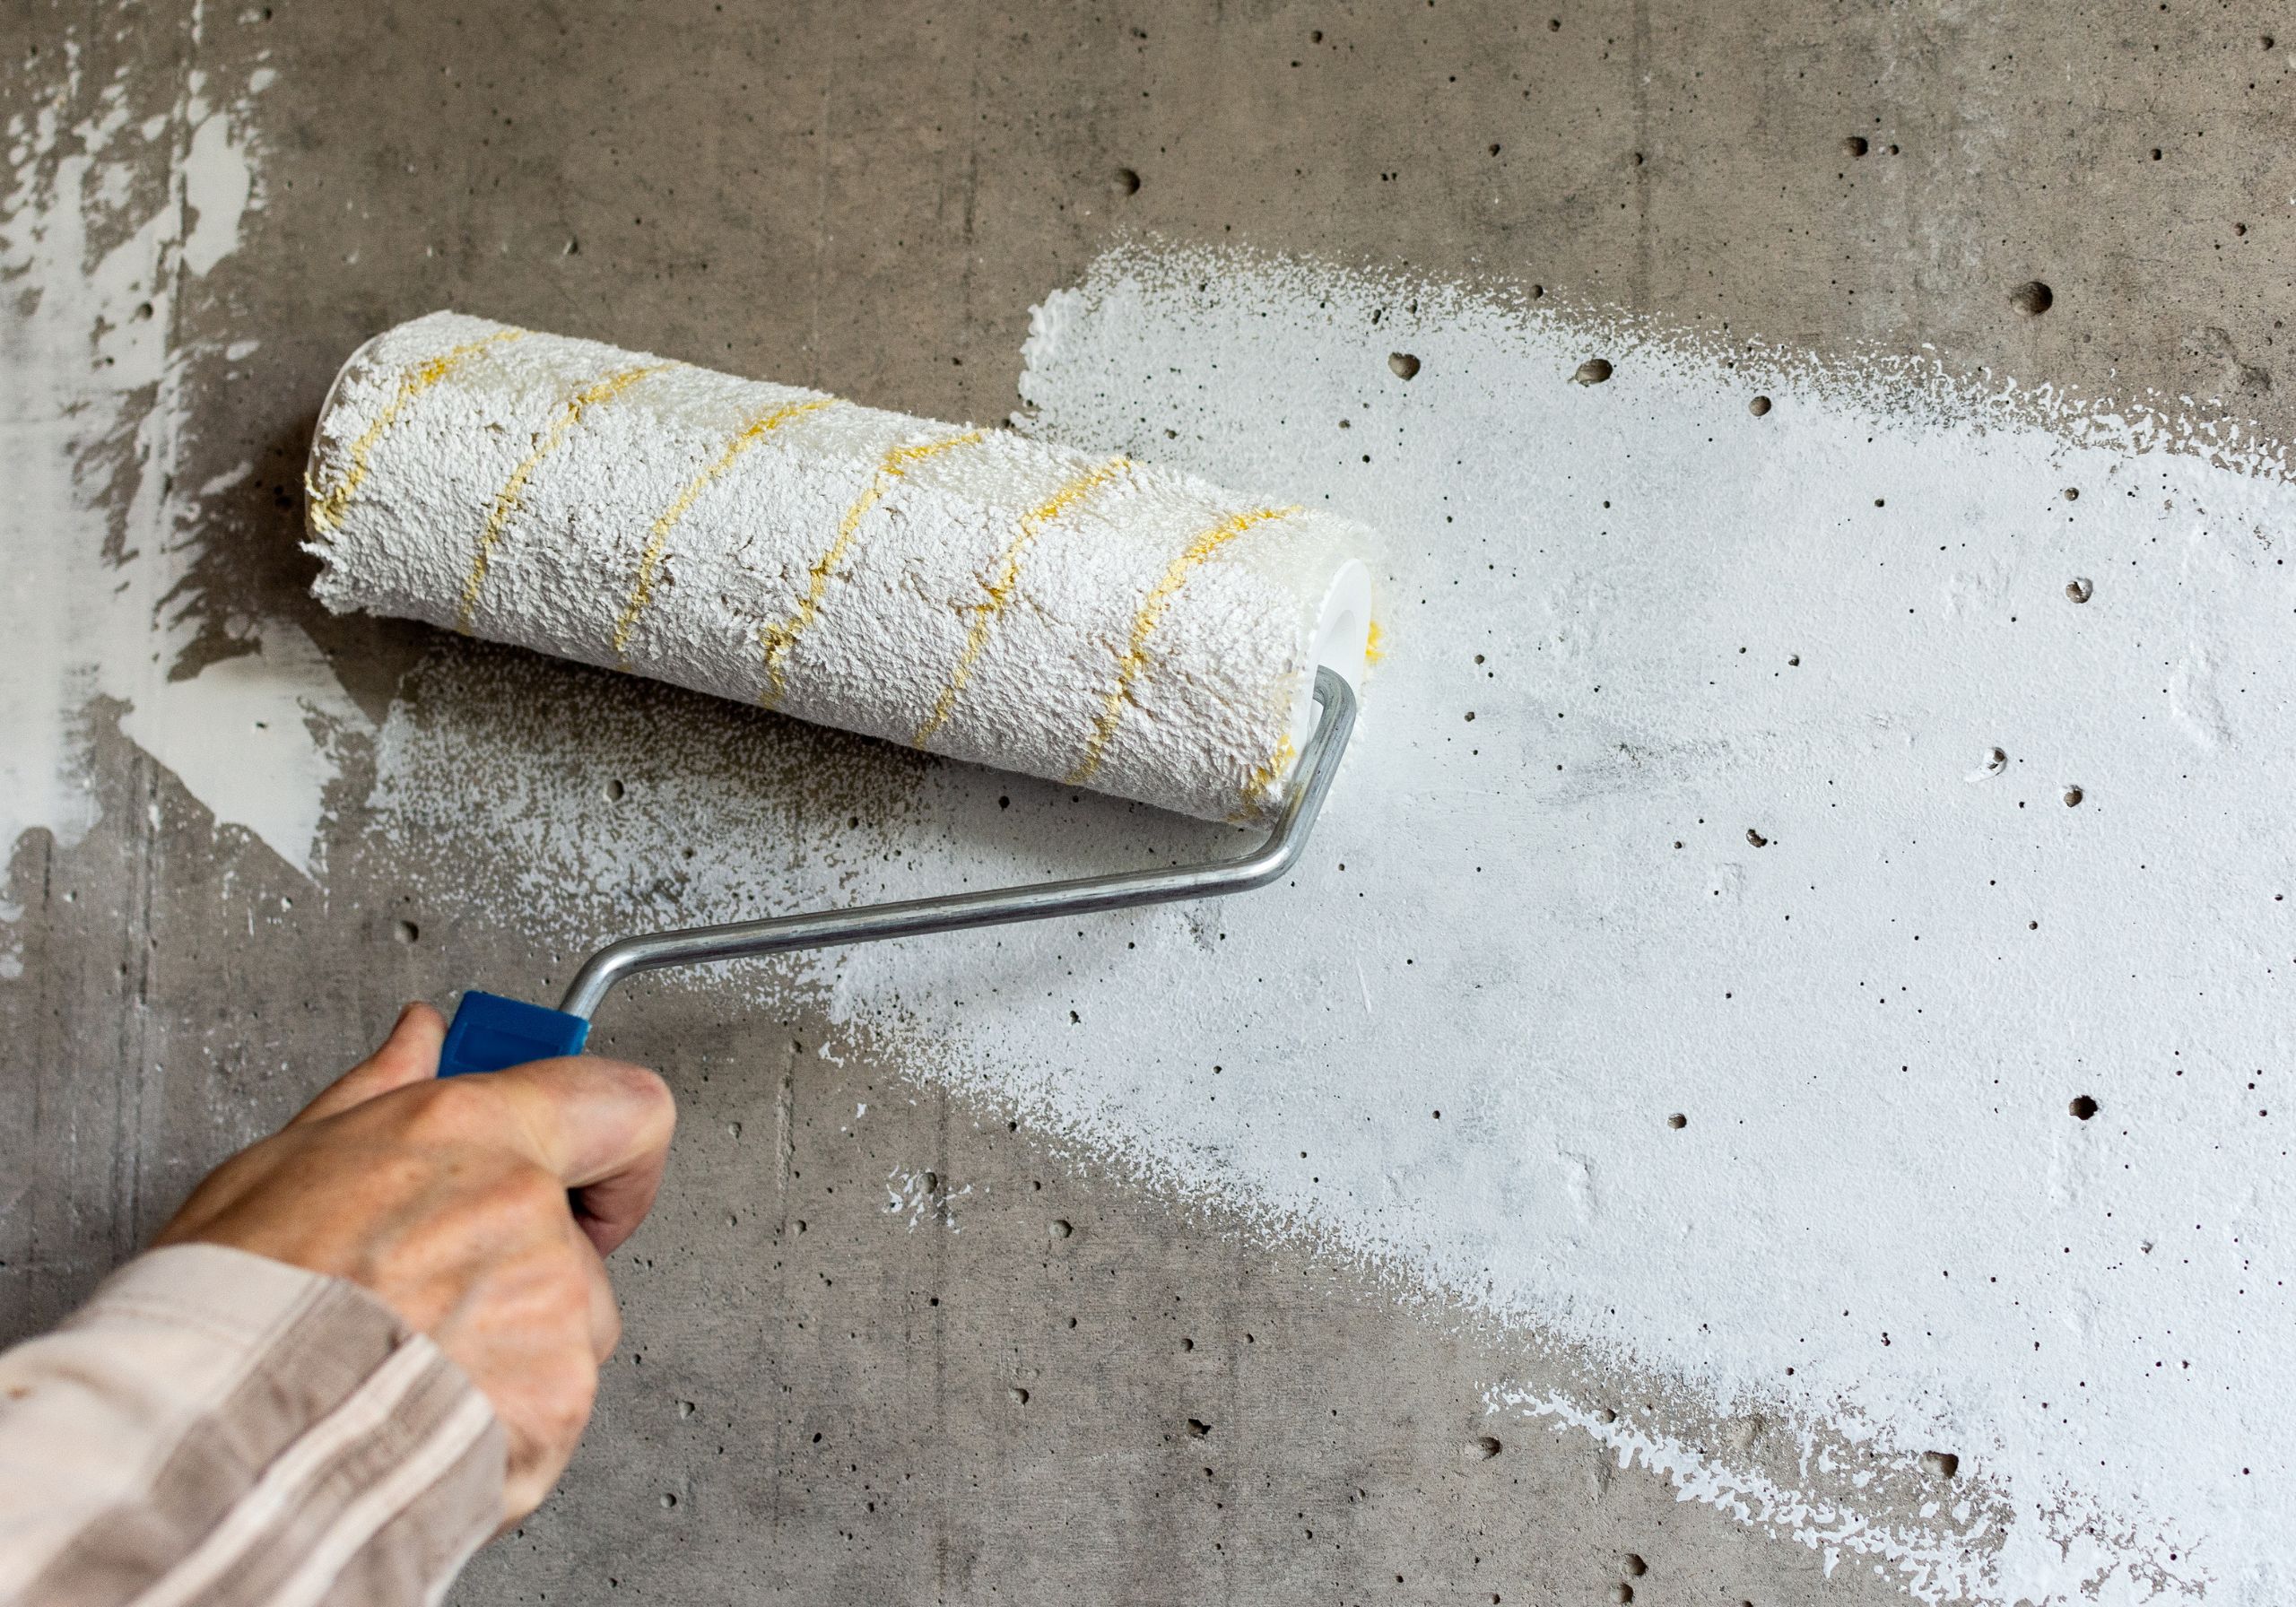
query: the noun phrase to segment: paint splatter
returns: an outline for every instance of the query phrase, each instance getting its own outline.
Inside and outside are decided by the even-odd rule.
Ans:
[[[226,263],[262,194],[248,126],[252,103],[271,75],[259,68],[236,99],[219,105],[194,70],[165,107],[140,106],[126,75],[89,85],[76,42],[65,42],[54,83],[7,126],[7,195],[0,208],[0,363],[11,376],[10,413],[0,429],[9,585],[0,590],[0,633],[11,645],[11,672],[0,683],[0,852],[43,827],[69,847],[99,819],[87,770],[94,733],[107,718],[170,769],[219,821],[242,825],[308,874],[317,866],[325,794],[351,740],[369,725],[306,636],[287,621],[245,622],[233,631],[244,651],[177,680],[171,671],[195,632],[174,599],[202,544],[200,502],[230,483],[170,490],[191,421],[184,394],[186,365],[204,350],[175,340],[176,314],[189,284]],[[255,349],[241,340],[228,348],[239,361]]]

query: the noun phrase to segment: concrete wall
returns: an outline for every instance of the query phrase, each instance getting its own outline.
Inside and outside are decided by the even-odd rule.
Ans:
[[[484,984],[544,996],[575,938],[526,929],[515,876],[475,867],[452,899],[423,849],[379,824],[374,733],[389,720],[614,721],[681,733],[680,761],[718,797],[751,791],[761,836],[909,806],[932,777],[904,759],[404,628],[320,614],[307,599],[298,480],[310,421],[335,364],[385,323],[447,304],[946,417],[998,418],[1013,406],[1030,309],[1132,233],[1413,273],[1574,309],[1621,307],[1692,334],[1746,334],[1844,362],[1932,350],[1948,369],[2253,419],[2283,438],[2289,55],[2265,9],[2131,6],[2094,16],[1861,6],[1211,6],[493,5],[61,6],[16,2],[0,18],[13,184],[4,241],[10,373],[27,377],[0,444],[23,499],[8,542],[30,585],[10,612],[30,712],[11,705],[5,1077],[0,1077],[0,1320],[10,1336],[50,1322],[143,1240],[213,1160],[281,1119],[379,1032],[402,998]],[[740,984],[635,991],[602,1026],[604,1046],[665,1067],[686,1114],[664,1211],[618,1269],[629,1328],[585,1453],[553,1503],[474,1567],[462,1598],[1178,1599],[1742,1602],[1892,1598],[1900,1580],[1696,1502],[1585,1436],[1492,1415],[1492,1385],[1564,1392],[1700,1436],[1746,1431],[1533,1325],[1505,1326],[1222,1203],[1175,1194],[890,1056],[820,1056],[833,1029],[813,993]],[[245,659],[319,692],[326,763],[170,702],[200,671]],[[235,773],[265,763],[286,790],[239,799]],[[657,914],[680,907],[676,876],[636,890]],[[2055,296],[2039,317],[2011,302],[2035,279]]]

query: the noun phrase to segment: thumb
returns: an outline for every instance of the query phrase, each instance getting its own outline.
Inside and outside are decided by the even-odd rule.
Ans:
[[[445,1020],[436,1009],[420,1001],[406,1004],[383,1043],[374,1053],[321,1092],[290,1123],[290,1126],[326,1119],[397,1089],[436,1077],[446,1029]]]

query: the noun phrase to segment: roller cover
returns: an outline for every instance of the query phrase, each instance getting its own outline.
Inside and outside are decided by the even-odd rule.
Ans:
[[[1319,661],[1359,679],[1369,630],[1368,531],[1324,512],[1242,497],[1118,456],[1090,457],[997,430],[945,425],[596,343],[441,311],[397,326],[361,347],[339,374],[316,429],[308,476],[309,544],[324,563],[314,591],[329,609],[397,615],[775,708],[798,717],[1210,818],[1259,822],[1279,807],[1312,718],[1312,674]]]

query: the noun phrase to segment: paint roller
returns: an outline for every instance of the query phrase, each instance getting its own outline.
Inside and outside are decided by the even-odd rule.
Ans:
[[[323,562],[314,592],[329,609],[400,616],[762,706],[796,717],[1267,832],[1249,853],[1212,862],[625,937],[588,958],[555,1010],[475,990],[464,994],[446,1042],[441,1074],[484,1071],[581,1050],[594,1011],[617,979],[644,970],[1245,891],[1283,877],[1302,850],[1350,735],[1370,630],[1369,532],[1321,510],[1252,500],[1121,456],[1083,456],[1004,430],[950,426],[601,344],[441,311],[388,329],[351,356],[322,406],[307,470],[309,547]]]

